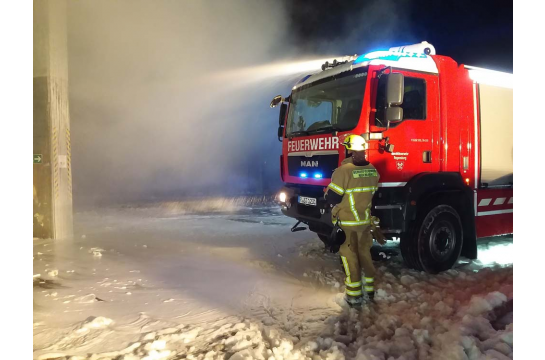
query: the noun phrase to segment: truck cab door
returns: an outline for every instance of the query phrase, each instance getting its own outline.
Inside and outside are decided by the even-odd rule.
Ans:
[[[438,79],[437,75],[401,70],[394,70],[395,73],[402,73],[404,77],[403,118],[401,122],[389,126],[384,119],[384,115],[386,104],[386,76],[377,77],[375,72],[371,84],[372,91],[371,98],[370,125],[370,133],[382,132],[382,140],[369,140],[368,160],[376,167],[380,175],[381,186],[385,187],[394,186],[402,186],[414,176],[423,172],[434,172],[439,170],[439,116]],[[391,153],[385,151],[385,138],[389,138],[387,143],[395,145]]]

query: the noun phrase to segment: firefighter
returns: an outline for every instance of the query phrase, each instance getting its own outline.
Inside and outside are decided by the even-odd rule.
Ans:
[[[325,195],[326,202],[332,207],[332,220],[335,227],[331,237],[332,252],[339,251],[345,273],[345,301],[352,307],[359,307],[363,302],[365,293],[372,302],[374,296],[374,282],[375,270],[372,260],[370,251],[374,237],[382,243],[384,239],[379,228],[378,219],[370,215],[372,199],[378,185],[379,175],[375,167],[366,160],[366,151],[367,144],[364,138],[358,135],[348,135],[342,144],[346,150],[346,158],[334,172]],[[362,268],[365,275],[362,279]]]

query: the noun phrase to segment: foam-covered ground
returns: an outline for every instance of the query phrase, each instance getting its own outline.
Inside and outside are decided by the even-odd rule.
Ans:
[[[158,205],[95,210],[75,214],[75,240],[62,242],[34,241],[34,358],[39,359],[149,360],[157,359],[513,359],[512,297],[513,291],[512,237],[492,238],[479,244],[479,261],[460,260],[454,269],[438,275],[430,275],[404,268],[400,257],[390,255],[399,249],[396,241],[375,252],[385,259],[377,262],[376,304],[364,307],[360,312],[338,306],[338,298],[343,289],[343,275],[337,256],[323,251],[320,241],[308,231],[291,233],[292,220],[281,215],[278,209],[216,199],[208,203],[163,203]]]

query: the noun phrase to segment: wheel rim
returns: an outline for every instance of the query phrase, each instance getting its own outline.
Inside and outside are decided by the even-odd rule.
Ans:
[[[454,250],[456,242],[456,233],[454,227],[450,222],[446,221],[441,221],[434,227],[430,235],[430,252],[432,257],[437,261],[444,261],[449,258],[452,254]]]

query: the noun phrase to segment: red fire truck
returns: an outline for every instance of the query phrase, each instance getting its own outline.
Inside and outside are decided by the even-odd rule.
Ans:
[[[461,255],[473,259],[477,257],[477,238],[513,233],[513,108],[512,75],[458,64],[450,57],[437,55],[431,43],[423,43],[377,51],[322,65],[322,71],[304,77],[294,86],[289,97],[275,96],[270,107],[280,106],[278,137],[282,142],[282,154],[280,158],[280,175],[285,184],[278,196],[284,214],[298,220],[292,231],[305,229],[296,225],[303,222],[325,242],[332,229],[331,215],[323,199],[324,189],[329,183],[333,171],[345,157],[344,147],[339,145],[347,134],[359,134],[368,140],[367,158],[380,173],[379,189],[374,196],[372,213],[380,219],[383,232],[388,238],[399,237],[402,256],[409,267],[434,273],[451,268]]]

